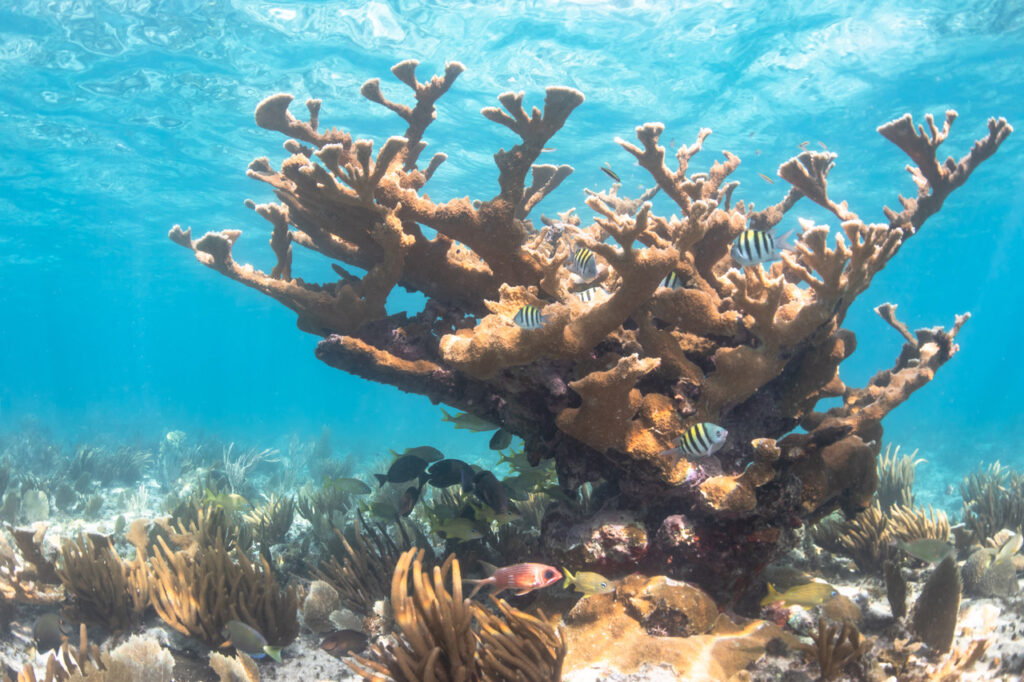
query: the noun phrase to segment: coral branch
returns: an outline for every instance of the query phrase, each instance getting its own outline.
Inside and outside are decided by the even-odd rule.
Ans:
[[[917,166],[906,166],[918,190],[918,197],[912,198],[898,197],[904,208],[899,214],[886,207],[885,213],[892,227],[904,227],[911,234],[915,233],[928,218],[939,210],[949,194],[964,183],[977,166],[992,155],[1013,130],[1004,118],[990,118],[988,122],[988,135],[975,142],[970,151],[957,162],[950,156],[940,165],[936,156],[937,148],[946,138],[957,115],[956,110],[947,110],[942,130],[938,131],[931,114],[926,115],[929,132],[920,125],[915,133],[912,116],[907,114],[879,127],[878,132],[902,149]]]
[[[877,310],[906,342],[893,368],[878,373],[861,389],[843,383],[838,368],[856,347],[856,336],[841,326],[848,310],[913,233],[1013,131],[1003,118],[989,121],[989,132],[959,162],[935,160],[954,118],[915,130],[909,115],[878,129],[911,157],[918,196],[902,200],[902,213],[886,210],[888,224],[867,224],[827,190],[836,154],[806,151],[780,165],[779,173],[791,186],[776,203],[756,212],[734,196],[742,187],[731,178],[741,159],[726,151],[702,170],[691,167],[711,132],[701,128],[694,142],[676,149],[674,169],[667,166],[660,122],[638,126],[636,144],[616,140],[653,178],[653,186],[627,197],[620,182],[585,197],[594,216],[585,223],[571,206],[536,229],[528,216],[573,171],[571,166],[535,162],[584,97],[572,87],[549,87],[542,110],[525,108],[526,93],[505,92],[481,114],[517,134],[520,143],[495,153],[499,193],[485,200],[463,196],[439,203],[420,191],[447,154],[436,153],[423,171],[417,165],[438,102],[464,68],[455,61],[427,82],[417,81],[411,59],[391,70],[416,96],[412,106],[386,99],[376,78],[363,84],[362,95],[399,115],[406,129],[380,134],[383,146],[320,125],[321,102],[307,101],[308,123],[289,115],[290,95],[274,95],[257,107],[257,124],[287,134],[287,156],[276,170],[266,158],[254,159],[246,174],[272,188],[276,203],[246,204],[269,222],[274,266],[269,274],[232,260],[238,230],[213,231],[198,239],[176,225],[168,237],[193,252],[199,262],[296,310],[299,328],[322,336],[316,356],[333,367],[453,405],[523,437],[529,462],[553,457],[564,488],[604,478],[616,493],[606,502],[635,517],[649,537],[666,535],[659,551],[711,585],[740,583],[761,569],[786,529],[839,507],[852,514],[866,507],[875,489],[883,417],[923,385],[956,353],[955,339],[965,315],[950,329],[908,331],[888,305]],[[839,230],[801,219],[799,234],[772,264],[738,267],[730,248],[742,230],[770,230],[782,225],[800,197],[807,197],[840,218]],[[698,422],[712,422],[730,433],[720,451],[698,462],[677,456],[680,436]],[[296,275],[295,244],[327,257],[338,280],[314,285]],[[428,298],[421,312],[389,315],[384,304],[396,286],[421,293]],[[651,199],[661,191],[681,210],[677,216],[660,215]],[[516,315],[526,304],[539,309],[539,323],[518,324]],[[557,545],[557,524],[545,521],[543,542]],[[431,646],[423,659],[434,670],[444,658]],[[840,407],[816,412],[818,400],[841,397]],[[425,596],[441,592],[423,576],[415,579]],[[495,656],[495,671],[509,665]]]

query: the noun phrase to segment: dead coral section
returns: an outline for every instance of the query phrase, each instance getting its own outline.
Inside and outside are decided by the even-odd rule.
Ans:
[[[510,607],[501,599],[494,600],[498,613],[492,613],[479,604],[463,597],[461,573],[458,560],[451,555],[440,565],[427,572],[423,566],[423,551],[413,548],[403,553],[395,567],[391,585],[391,604],[395,620],[397,641],[392,645],[373,644],[370,659],[355,655],[349,666],[358,674],[372,680],[396,680],[402,682],[425,680],[517,680],[543,682],[560,679],[566,648],[564,633],[544,620]]]
[[[43,554],[42,545],[46,530],[46,525],[42,524],[37,528],[6,528],[13,539],[17,552],[8,541],[5,533],[0,531],[0,599],[11,600],[24,603],[46,604],[59,602],[64,597],[60,578],[55,571],[52,561]]]

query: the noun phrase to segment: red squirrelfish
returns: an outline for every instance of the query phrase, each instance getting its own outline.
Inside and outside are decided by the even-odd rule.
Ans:
[[[499,568],[482,561],[480,562],[490,577],[475,580],[469,579],[465,582],[476,584],[469,597],[472,598],[485,585],[493,586],[492,594],[496,595],[507,589],[516,590],[516,596],[524,595],[534,590],[550,586],[563,578],[562,573],[555,567],[538,563],[521,563]]]

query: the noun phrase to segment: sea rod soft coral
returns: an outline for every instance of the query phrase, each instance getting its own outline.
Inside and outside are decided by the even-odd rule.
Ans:
[[[585,199],[594,216],[586,225],[572,208],[534,224],[530,211],[572,172],[572,167],[534,163],[584,96],[573,88],[548,87],[542,110],[524,108],[524,93],[503,93],[482,115],[519,135],[521,143],[495,153],[499,193],[487,200],[432,201],[423,189],[447,155],[439,153],[421,166],[424,133],[436,116],[435,105],[464,69],[460,63],[448,63],[443,74],[421,83],[413,60],[398,63],[391,72],[415,93],[413,107],[387,99],[377,78],[362,85],[362,95],[398,114],[408,125],[403,135],[390,137],[374,155],[372,142],[319,126],[320,100],[308,100],[309,121],[298,120],[287,111],[293,97],[280,93],[261,102],[256,111],[257,125],[286,134],[289,155],[276,170],[266,157],[251,162],[247,175],[271,185],[280,203],[247,204],[272,224],[270,244],[277,261],[270,274],[232,260],[238,229],[208,233],[199,239],[175,225],[169,238],[194,252],[200,262],[285,304],[297,313],[299,328],[322,337],[316,356],[331,366],[463,409],[522,436],[532,461],[553,457],[566,488],[601,477],[618,485],[617,506],[641,516],[653,534],[667,517],[686,519],[687,534],[662,533],[655,559],[681,558],[692,578],[724,586],[768,561],[784,530],[840,507],[849,514],[866,507],[875,488],[882,417],[924,384],[957,350],[955,337],[968,315],[958,316],[952,327],[908,331],[889,304],[878,313],[907,340],[894,366],[875,375],[864,388],[848,388],[840,378],[838,366],[855,349],[855,335],[840,327],[851,304],[945,200],[1013,131],[1004,119],[989,119],[988,134],[958,161],[935,157],[957,114],[947,110],[944,124],[915,127],[909,114],[878,129],[909,156],[916,195],[899,198],[902,210],[885,209],[885,224],[865,224],[847,204],[829,197],[827,179],[837,155],[807,150],[782,164],[777,174],[791,185],[779,203],[757,211],[732,198],[739,182],[728,179],[741,160],[728,152],[703,173],[689,168],[711,131],[702,128],[693,144],[677,149],[673,163],[659,141],[665,126],[651,122],[636,128],[637,144],[616,140],[654,180],[651,188],[636,199],[622,196],[618,183]],[[803,197],[833,212],[841,224],[831,241],[829,227],[800,219],[796,243],[768,268],[735,266],[729,247],[743,229],[770,230],[782,222]],[[692,462],[665,454],[688,425],[707,421],[729,429],[720,475],[694,476]],[[338,281],[313,285],[292,273],[292,246],[297,244],[330,258]],[[419,314],[387,314],[384,301],[396,286],[423,293],[429,301]],[[566,266],[580,246],[597,255],[597,278],[585,283]],[[547,321],[538,329],[522,329],[512,319],[525,303],[541,309]],[[679,215],[659,216],[649,200],[659,191],[670,199]],[[609,292],[586,303],[574,294],[595,284]],[[817,413],[818,400],[837,397],[841,406]],[[659,286],[674,271],[679,287]],[[807,432],[785,435],[799,425]]]

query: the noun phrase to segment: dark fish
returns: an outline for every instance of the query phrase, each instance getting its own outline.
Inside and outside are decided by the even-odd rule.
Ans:
[[[598,271],[596,258],[591,250],[581,246],[572,251],[567,267],[569,271],[579,276],[583,281],[588,282],[594,280],[598,275]]]
[[[501,483],[491,471],[482,471],[475,476],[473,483],[474,492],[477,497],[499,514],[508,512],[509,508],[509,501],[506,493]]]
[[[60,615],[56,613],[47,613],[40,616],[34,623],[32,633],[37,649],[40,653],[44,653],[52,649],[55,649],[61,646],[63,639],[66,635]]]
[[[401,516],[406,517],[410,514],[419,498],[421,488],[414,486],[410,486],[405,491],[399,501],[397,511]]]
[[[396,458],[405,455],[410,455],[418,457],[429,463],[436,462],[444,458],[444,454],[439,450],[431,446],[419,446],[412,448],[407,448],[404,452],[399,454],[392,450],[392,453],[395,454]]]
[[[346,629],[329,632],[319,645],[322,650],[335,657],[340,658],[354,653],[358,654],[365,650],[369,637],[365,634],[355,630]]]
[[[758,175],[764,180],[770,184],[774,184],[774,180],[772,179],[768,176],[764,174],[759,172]]]
[[[541,328],[546,324],[548,320],[547,316],[543,315],[537,307],[531,304],[526,304],[519,309],[513,319],[514,323],[523,329],[528,330],[533,330]]]
[[[493,450],[502,450],[508,448],[512,440],[513,434],[501,427],[491,438],[489,444],[489,448]]]
[[[617,183],[621,183],[619,176],[612,170],[606,166],[602,166],[601,169],[604,172],[612,179]]]
[[[473,473],[469,465],[460,460],[454,459],[445,459],[431,464],[427,471],[429,475],[427,482],[433,486],[439,488],[444,488],[463,482],[468,474],[471,486]]]
[[[417,456],[413,455],[402,455],[391,464],[386,474],[374,474],[375,478],[380,482],[380,487],[389,482],[394,483],[403,483],[419,477],[425,477],[425,470],[429,463]]]
[[[261,658],[265,655],[281,663],[281,647],[270,646],[264,636],[258,631],[247,624],[237,620],[232,620],[227,622],[221,634],[229,640],[222,646],[231,646],[255,658]]]

